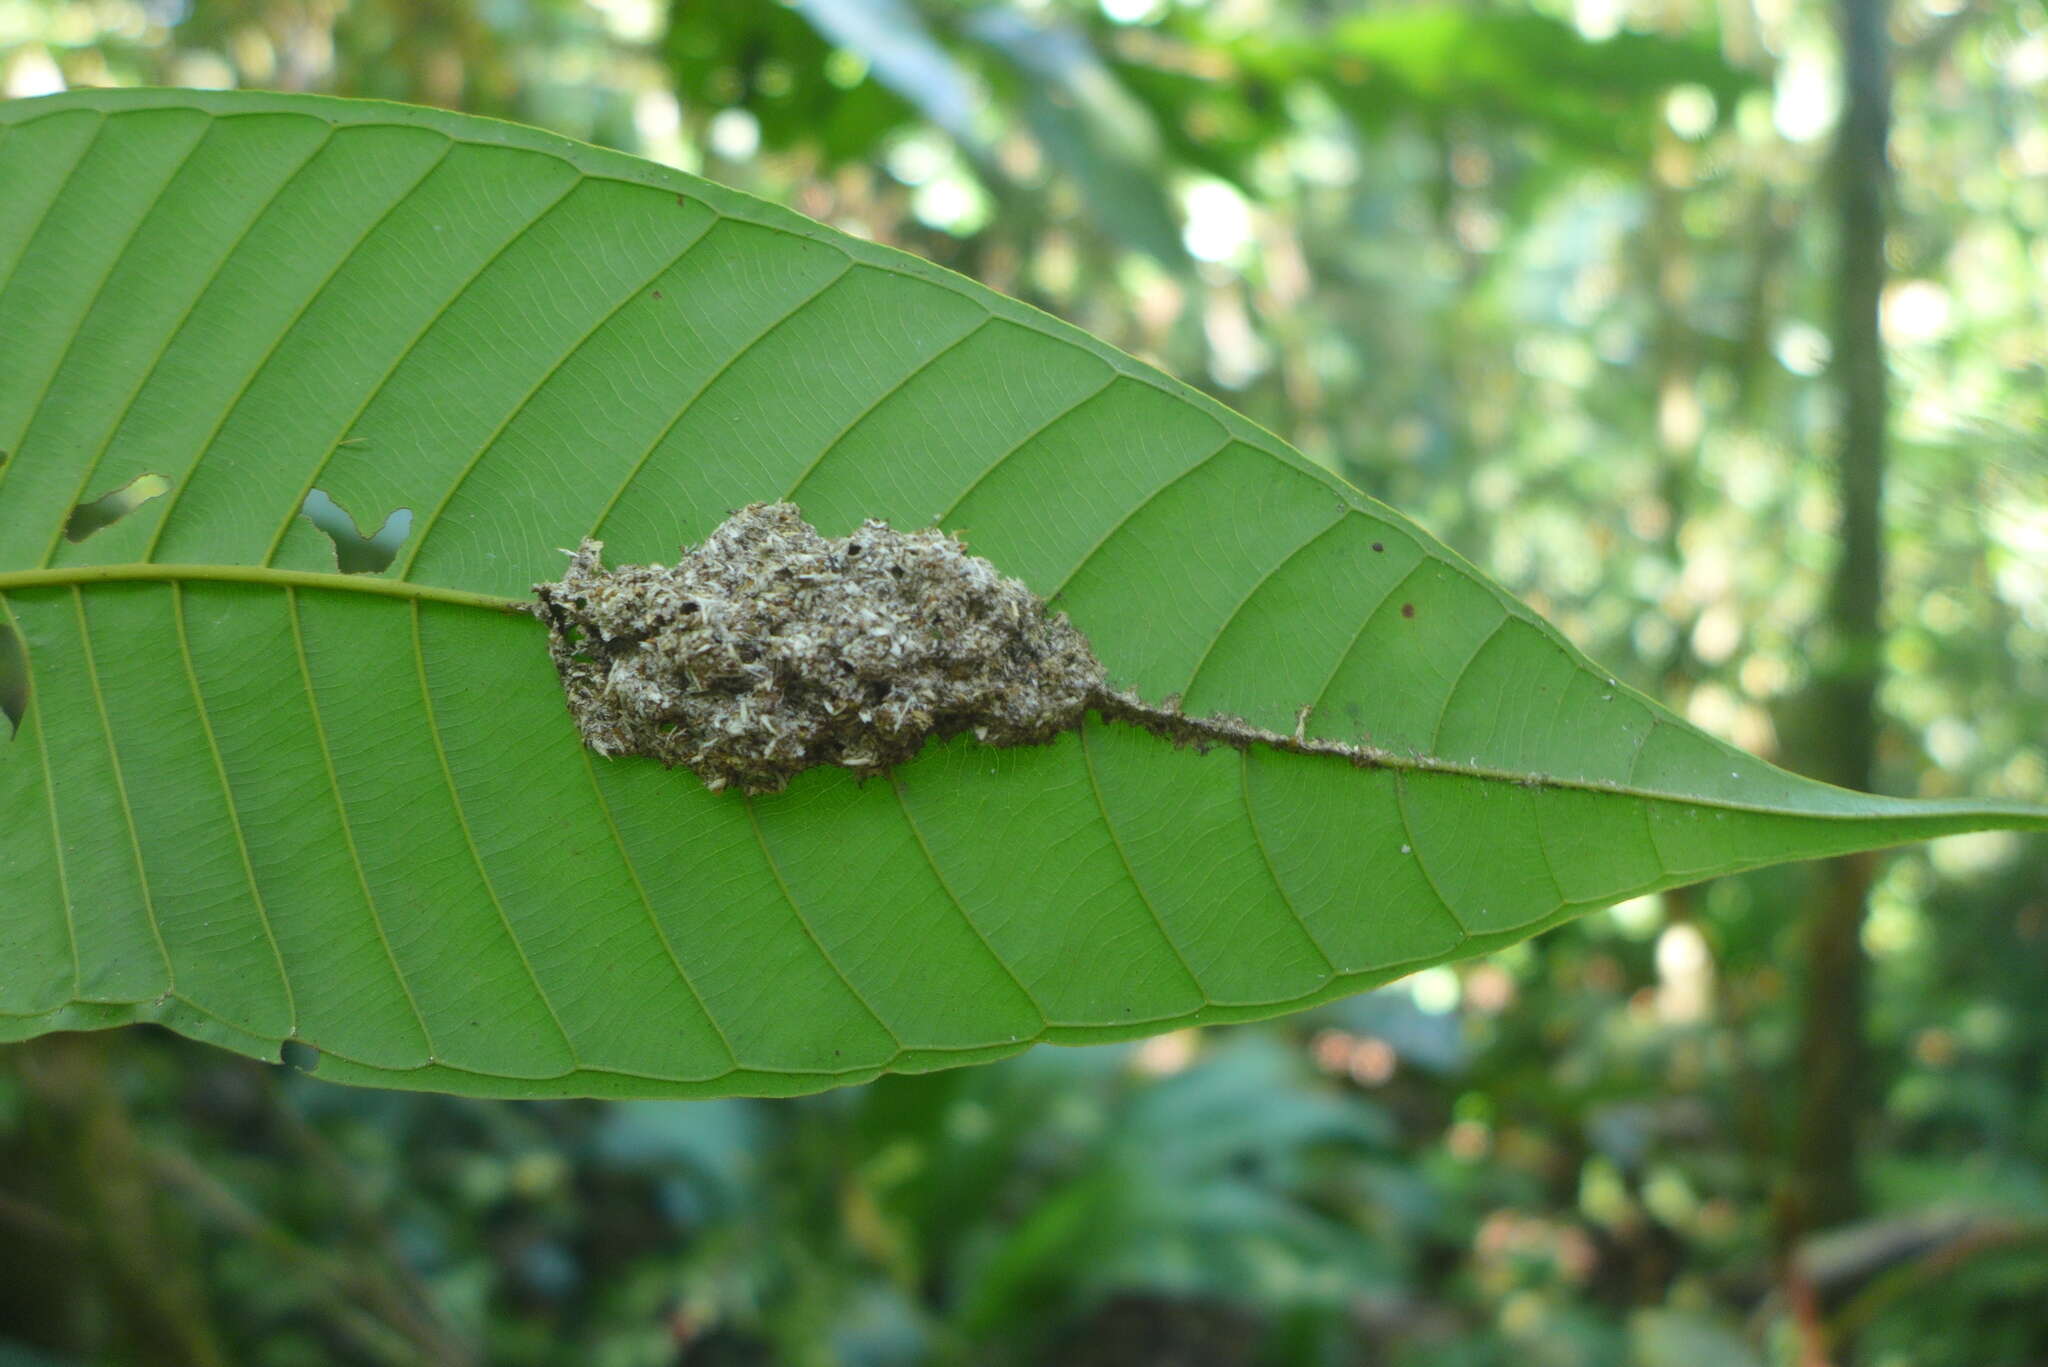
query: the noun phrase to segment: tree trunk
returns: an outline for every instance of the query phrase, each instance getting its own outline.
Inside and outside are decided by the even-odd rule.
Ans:
[[[1887,415],[1887,380],[1878,318],[1886,270],[1884,253],[1890,101],[1884,0],[1840,0],[1847,93],[1833,166],[1839,240],[1832,376],[1840,408],[1839,492],[1842,542],[1818,654],[1819,748],[1827,780],[1864,791],[1872,787],[1877,723],[1875,697],[1883,653],[1879,616],[1883,574],[1882,501]],[[1834,860],[1824,867],[1825,886],[1808,921],[1808,956],[1801,1049],[1801,1107],[1795,1157],[1797,1223],[1808,1230],[1853,1219],[1862,1205],[1856,1153],[1869,1102],[1864,1043],[1865,963],[1860,938],[1874,866],[1869,855]]]

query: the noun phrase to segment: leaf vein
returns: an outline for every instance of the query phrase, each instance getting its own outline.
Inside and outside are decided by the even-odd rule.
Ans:
[[[426,724],[457,823],[476,868],[483,887],[520,962],[562,1040],[573,1068],[583,1067],[575,1043],[541,983],[525,947],[518,936],[505,905],[497,893],[477,843],[443,743],[427,675],[419,604],[416,599],[410,608],[413,655]]]
[[[1048,1013],[1006,960],[997,952],[946,878],[909,806],[900,777],[892,772],[888,777],[891,789],[919,850],[948,900],[988,955],[1011,981],[1039,1018],[1041,1031],[1049,1022]]]
[[[97,116],[92,136],[82,142],[70,165],[66,169],[57,189],[38,216],[36,225],[23,239],[20,247],[4,273],[0,273],[0,282],[10,283],[21,262],[30,254],[74,175],[90,154],[109,121],[109,116],[103,113]],[[39,119],[9,127],[25,127]],[[57,117],[66,111],[54,111],[49,117]]]
[[[1364,614],[1359,627],[1336,660],[1321,686],[1314,695],[1310,705],[1311,716],[1321,709],[1330,691],[1380,614],[1393,599],[1400,588],[1410,581],[1419,571],[1420,566],[1413,568],[1384,590],[1371,609]]]
[[[1567,904],[1570,900],[1563,887],[1549,849],[1541,798],[1542,789],[1514,789],[1518,800],[1526,802],[1530,810],[1538,853],[1546,874],[1551,880],[1556,901],[1560,905]]]
[[[1221,455],[1234,440],[1226,435],[1224,439],[1186,468],[1169,478],[1126,511],[1119,519],[1096,540],[1046,597],[1050,599],[1062,593],[1106,545],[1111,541],[1140,513],[1175,486],[1192,477]]]
[[[679,978],[692,996],[728,1055],[733,1071],[742,1067],[729,1036],[712,1011],[707,1000],[692,979],[655,911],[643,880],[626,846],[608,798],[599,782],[587,747],[579,745],[578,750],[609,832],[655,933],[667,954]]]
[[[301,320],[370,238],[408,201],[413,191],[447,159],[457,142],[449,138],[448,146],[411,181],[354,241],[280,329],[225,406],[204,438],[197,445],[192,464],[181,476],[176,486],[167,494],[153,534],[139,557],[142,561],[152,561],[184,494],[200,469],[215,440]],[[294,507],[290,515],[297,516],[299,509]]]
[[[188,147],[129,229],[120,247],[110,255],[107,266],[93,289],[88,303],[69,333],[55,363],[49,370],[27,410],[26,425],[17,441],[0,443],[0,449],[15,448],[15,456],[0,468],[0,479],[4,479],[6,469],[19,461],[29,436],[33,435],[34,423],[56,382],[69,362],[92,314],[98,310],[106,289],[162,202],[164,190],[176,179],[204,140],[203,134]],[[47,211],[35,232],[38,237],[48,224]],[[62,197],[61,192],[51,207]]]
[[[168,991],[176,991],[176,973],[159,923],[141,850],[139,832],[128,793],[123,770],[98,674],[93,644],[82,592],[74,585],[71,594],[80,635],[80,649],[97,715],[107,746],[111,771],[118,799],[129,835],[130,848],[135,863],[144,912],[164,964]]]
[[[1644,828],[1650,849],[1663,878],[1679,877],[1679,873],[1668,864],[1656,835],[1656,829],[1650,819],[1648,803],[1637,803],[1637,814]],[[1628,784],[1633,788],[1641,759],[1651,735],[1655,732],[1658,722],[1654,713],[1650,713],[1650,725],[1644,727],[1634,746],[1626,772]]]
[[[1259,824],[1250,788],[1250,751],[1240,750],[1239,780],[1240,796],[1254,841],[1267,874],[1280,900],[1326,966],[1325,980],[1340,975],[1336,963],[1285,887]]]
[[[1195,683],[1214,650],[1256,594],[1298,556],[1344,524],[1350,514],[1348,508],[1325,527],[1303,541],[1276,561],[1248,588],[1205,645],[1182,691],[1184,696],[1191,693]]]
[[[594,540],[600,539],[606,523],[620,501],[658,450],[697,402],[737,364],[769,336],[802,313],[807,307],[848,274],[854,266],[848,257],[838,270],[758,332],[715,370],[696,388],[632,464],[598,513],[585,537]]]
[[[373,926],[397,982],[419,1026],[429,1065],[436,1061],[437,1054],[431,1030],[389,938],[380,909],[370,887],[338,777],[307,654],[296,588],[286,587],[285,595],[294,649],[305,690],[309,714],[335,806],[339,829]]]
[[[935,521],[942,522],[951,516],[985,480],[1012,457],[1049,429],[1103,395],[1116,381],[1118,376],[1113,370],[1099,386],[1049,416],[1015,441],[976,475]]]
[[[1406,774],[1396,771],[1394,778],[1396,808],[1411,855],[1428,888],[1460,931],[1459,945],[1473,939],[1473,933],[1445,895],[1430,870],[1408,812],[1406,792]],[[1436,960],[1441,961],[1452,951],[1448,950]]]
[[[1439,705],[1430,743],[1431,754],[1441,753],[1441,733],[1457,694],[1473,665],[1491,642],[1515,618],[1505,613],[1502,618],[1476,645],[1454,675]]]
[[[802,486],[856,428],[928,370],[974,337],[994,321],[993,315],[984,315],[975,325],[921,361],[867,404],[822,445],[818,453],[804,468],[781,497],[781,501],[795,501]]]
[[[787,880],[766,838],[753,797],[748,796],[741,799],[746,807],[750,824],[767,866],[786,904],[824,962],[855,999],[890,1039],[900,1055],[909,1052],[908,1047],[843,970],[824,945],[794,897]]]
[[[691,241],[633,287],[559,355],[493,429],[456,475],[415,534],[404,562],[394,577],[408,579],[430,534],[441,525],[442,515],[468,478],[496,446],[504,434],[539,394],[585,346],[616,319],[620,312],[641,296],[642,292],[685,259],[702,242],[719,220],[714,214]]]
[[[82,965],[79,952],[75,902],[71,892],[60,824],[56,806],[54,773],[50,761],[40,713],[42,702],[36,684],[29,638],[6,595],[0,592],[0,613],[15,633],[30,684],[29,714],[22,720],[34,728],[54,855],[59,890],[64,904],[64,916],[72,961],[72,997],[76,1001],[82,988]]]
[[[1100,783],[1090,742],[1091,728],[1084,723],[1079,734],[1079,743],[1092,794],[1112,846],[1116,851],[1130,882],[1192,986],[1205,1002],[1214,1005],[1213,1000],[1175,939],[1152,898],[1140,881],[1108,808]]]
[[[127,397],[91,456],[84,463],[83,473],[67,506],[75,507],[84,501],[100,466],[148,382],[185,329],[191,317],[259,223],[333,137],[333,126],[329,124],[327,133],[279,183],[228,246],[172,326],[165,330],[163,340],[146,366],[140,369]],[[65,521],[58,522],[38,564],[48,567],[61,547]]]
[[[190,651],[183,590],[179,584],[168,586],[181,663],[210,757],[228,812],[228,823],[263,933],[275,962],[286,1005],[290,1028],[287,1035],[298,1035],[299,1018],[294,991],[270,917],[266,902],[258,885],[233,790],[217,740]]]
[[[462,281],[411,336],[373,386],[369,386],[362,400],[336,431],[336,435],[314,465],[296,498],[291,502],[265,552],[262,564],[271,565],[308,495],[313,491],[350,429],[386,389],[393,378],[435,328],[493,266],[560,207],[581,182],[581,175],[567,182],[557,195],[486,256]],[[418,182],[405,193],[409,197]]]

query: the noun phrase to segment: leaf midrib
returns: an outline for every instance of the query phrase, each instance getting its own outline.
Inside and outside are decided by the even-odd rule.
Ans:
[[[218,582],[250,584],[277,589],[297,588],[359,593],[415,601],[428,601],[507,613],[524,613],[528,607],[525,600],[365,575],[303,571],[247,565],[156,562],[129,562],[0,572],[0,594],[15,589],[86,586],[120,582]]]
[[[1453,776],[1536,789],[1558,789],[1677,804],[1711,810],[1850,821],[1888,815],[1904,819],[1973,816],[1995,821],[2016,829],[2048,829],[2048,811],[2022,804],[1989,803],[1960,799],[1913,802],[1815,786],[1858,801],[1857,807],[1836,810],[1787,804],[1747,803],[1724,798],[1642,787],[1624,783],[1509,769],[1434,756],[1373,749],[1364,751],[1368,765],[1393,771]],[[12,590],[71,587],[128,582],[188,583],[197,582],[239,583],[277,589],[305,589],[379,596],[414,602],[435,602],[510,615],[529,615],[527,600],[367,575],[291,570],[264,566],[193,563],[131,562],[0,572],[0,596]]]

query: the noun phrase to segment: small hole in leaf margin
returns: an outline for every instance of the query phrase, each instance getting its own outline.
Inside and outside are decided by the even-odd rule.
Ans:
[[[10,741],[16,733],[27,711],[30,695],[30,680],[26,650],[17,631],[11,626],[0,622],[0,712],[8,720]]]
[[[137,476],[125,484],[94,499],[75,505],[68,518],[64,530],[65,539],[75,544],[114,524],[151,500],[159,497],[170,489],[171,481],[162,474],[149,473]]]
[[[284,1066],[309,1074],[316,1070],[321,1058],[320,1050],[299,1040],[286,1039],[280,1043],[280,1061]]]
[[[388,568],[409,534],[413,519],[412,511],[406,507],[393,510],[374,534],[365,537],[351,515],[323,490],[316,489],[308,493],[301,510],[333,542],[338,570],[343,574],[378,573]]]

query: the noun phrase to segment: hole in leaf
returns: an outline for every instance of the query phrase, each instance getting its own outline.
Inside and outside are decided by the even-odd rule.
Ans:
[[[312,1073],[317,1069],[321,1056],[318,1049],[301,1041],[288,1039],[280,1043],[280,1060],[283,1065],[305,1073]]]
[[[9,625],[0,624],[0,711],[8,720],[10,740],[18,733],[20,722],[26,713],[30,695],[30,683],[26,650],[17,631]]]
[[[393,511],[374,534],[365,536],[351,515],[322,490],[314,489],[307,496],[301,510],[334,544],[338,571],[345,574],[378,573],[389,567],[410,532],[413,516],[411,509],[400,508]]]
[[[127,483],[92,500],[75,505],[63,531],[67,541],[78,543],[127,516],[145,503],[166,493],[171,488],[171,481],[158,473],[139,475]]]

